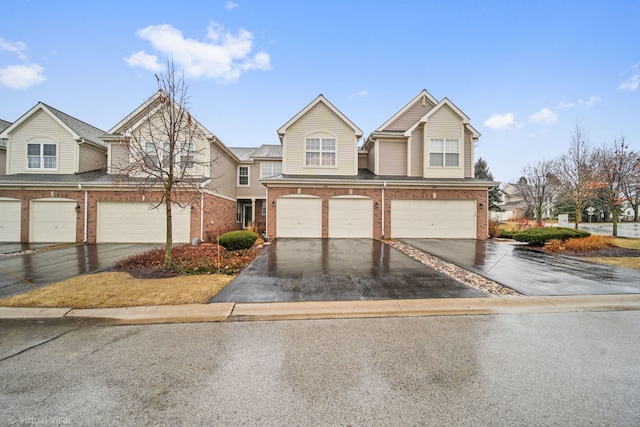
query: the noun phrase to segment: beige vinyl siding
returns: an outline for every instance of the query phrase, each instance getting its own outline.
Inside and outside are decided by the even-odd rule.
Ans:
[[[309,111],[287,129],[283,144],[283,157],[286,161],[284,173],[298,175],[357,175],[357,141],[354,130],[344,122],[323,103],[318,103]],[[336,138],[336,166],[305,166],[305,139],[315,133],[329,135]]]
[[[210,187],[212,187],[215,192],[227,197],[236,198],[237,196],[237,164],[232,160],[223,152],[214,146],[211,146],[211,182]]]
[[[358,169],[366,169],[368,166],[368,153],[367,153],[363,151],[358,151]]]
[[[266,198],[266,187],[262,186],[259,181],[261,174],[261,162],[256,162],[253,164],[240,164],[240,166],[245,166],[249,167],[249,187],[238,186],[237,191],[237,197],[245,199],[248,198]]]
[[[6,150],[4,149],[0,149],[0,175],[5,175],[6,173]]]
[[[449,107],[445,105],[429,117],[425,128],[424,143],[425,151],[423,156],[424,162],[425,178],[464,178],[464,165],[465,159],[464,148],[465,148],[462,122],[459,116]],[[460,141],[459,151],[460,149],[459,167],[430,167],[429,154],[429,143],[432,138],[457,139]]]
[[[423,172],[423,149],[424,145],[423,140],[423,127],[418,127],[412,132],[411,139],[411,165],[410,176],[422,176]]]
[[[373,144],[369,150],[368,155],[368,160],[367,158],[368,164],[368,168],[371,172],[376,173],[377,173],[375,166],[377,142]]]
[[[77,142],[72,138],[71,134],[67,131],[56,121],[44,111],[39,111],[10,135],[10,149],[7,151],[10,156],[8,174],[26,173],[71,174],[76,172],[76,167]],[[57,169],[27,169],[27,143],[36,142],[57,143]]]
[[[464,177],[473,177],[473,162],[472,157],[473,149],[471,135],[465,131],[464,134],[464,142],[463,146],[464,156]]]
[[[407,176],[407,141],[387,140],[379,140],[379,153],[380,157],[379,170],[379,174],[382,175]]]
[[[125,145],[120,143],[110,143],[109,162],[109,173],[114,174],[119,174],[125,171],[129,164],[129,154],[127,149]]]
[[[84,172],[102,169],[106,166],[106,151],[86,144],[81,144],[79,147],[79,168],[78,172]]]
[[[406,131],[434,107],[428,99],[422,107],[422,98],[415,102],[403,115],[387,126],[384,130]]]

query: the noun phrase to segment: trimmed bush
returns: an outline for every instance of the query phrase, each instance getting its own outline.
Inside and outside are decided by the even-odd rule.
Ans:
[[[500,229],[498,235],[498,237],[504,238],[508,238],[513,239],[514,234],[518,232],[517,230],[513,229],[509,230],[505,229]]]
[[[614,240],[612,236],[592,235],[591,236],[582,238],[571,238],[564,241],[556,240],[552,240],[545,245],[544,249],[551,252],[559,252],[565,250],[573,252],[586,252],[604,249],[609,247],[614,246]]]
[[[586,231],[569,228],[559,227],[546,227],[544,228],[531,228],[526,230],[513,233],[512,238],[518,241],[525,242],[535,246],[541,246],[550,241],[556,239],[556,240],[565,241],[571,238],[583,238],[592,235]]]
[[[219,244],[228,250],[234,251],[235,250],[248,249],[252,247],[259,236],[255,233],[247,231],[239,230],[225,233],[219,237]]]

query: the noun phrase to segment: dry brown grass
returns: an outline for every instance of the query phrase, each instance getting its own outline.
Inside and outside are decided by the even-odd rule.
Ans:
[[[231,281],[235,276],[219,275],[184,276],[160,279],[137,279],[125,272],[104,272],[91,275],[86,275],[77,277],[22,294],[0,300],[0,306],[13,307],[44,307],[48,308],[59,307],[79,309],[84,308],[99,308],[206,303]]]
[[[632,238],[614,238],[614,245],[617,246],[625,248],[640,250],[640,239]]]
[[[614,245],[614,240],[611,236],[597,235],[591,235],[591,236],[580,238],[572,238],[565,241],[554,239],[549,242],[545,245],[544,249],[551,252],[558,252],[564,250],[575,252],[587,252],[606,248]]]

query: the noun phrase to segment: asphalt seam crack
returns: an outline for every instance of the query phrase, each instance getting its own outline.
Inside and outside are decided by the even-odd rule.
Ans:
[[[61,337],[74,330],[76,329],[71,329],[66,331],[65,331],[53,337],[41,342],[21,350],[15,353],[0,359],[0,362],[2,362],[9,359],[27,352],[42,345],[46,344]]]

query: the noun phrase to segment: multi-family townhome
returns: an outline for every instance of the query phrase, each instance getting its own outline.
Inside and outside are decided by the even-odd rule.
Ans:
[[[480,135],[469,123],[469,118],[447,98],[438,101],[424,90],[367,137],[361,149],[357,147],[363,132],[323,96],[319,96],[277,130],[282,146],[282,175],[261,180],[267,188],[268,220],[268,237],[313,237],[322,238],[345,237],[374,238],[488,238],[487,191],[498,183],[477,179],[473,177],[474,146]]]
[[[424,89],[358,145],[364,133],[321,94],[277,130],[280,144],[230,148],[198,122],[192,139],[180,145],[181,155],[175,159],[176,167],[185,167],[187,180],[172,206],[173,242],[182,243],[198,239],[211,242],[220,234],[233,229],[254,229],[269,238],[392,238],[415,237],[487,239],[487,191],[497,183],[473,178],[474,146],[479,136],[466,115],[447,98],[438,101]],[[159,187],[141,185],[145,180],[144,168],[136,168],[137,162],[167,163],[162,154],[143,147],[144,159],[137,158],[130,149],[132,139],[153,127],[161,97],[160,91],[106,132],[40,102],[20,118],[0,131],[0,156],[4,154],[5,171],[0,176],[0,241],[45,242],[163,242],[165,238],[165,212]]]

